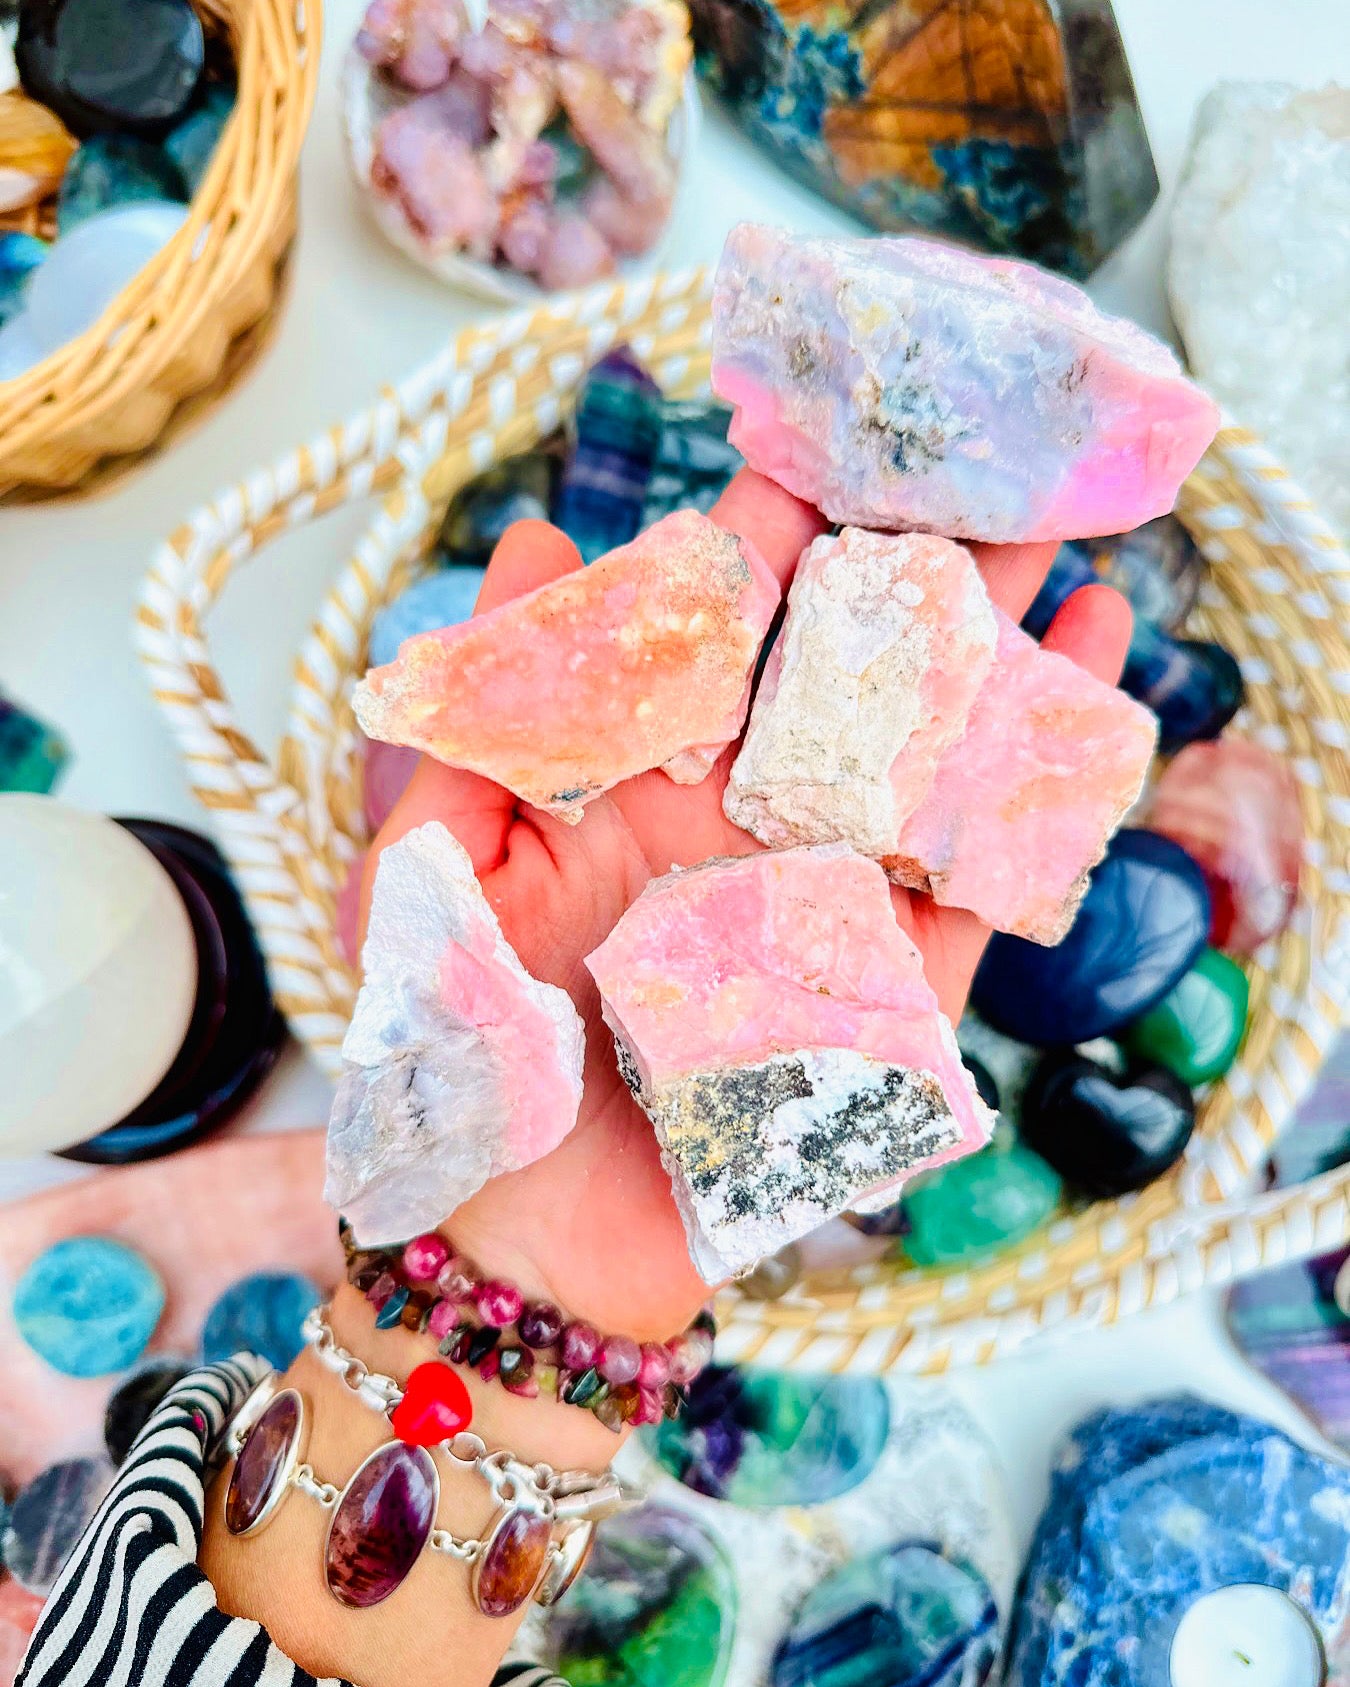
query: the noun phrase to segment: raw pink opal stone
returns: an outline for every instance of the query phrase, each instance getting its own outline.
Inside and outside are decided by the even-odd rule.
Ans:
[[[698,783],[743,724],[755,659],[779,601],[778,583],[754,548],[691,509],[670,515],[629,543],[592,564],[483,616],[405,641],[394,664],[372,670],[355,694],[356,714],[368,736],[422,749],[441,761],[486,775],[528,802],[570,821],[578,821],[584,803],[628,777],[661,765],[680,783]]]
[[[1216,947],[1245,958],[1286,928],[1296,902],[1304,835],[1297,783],[1287,763],[1264,747],[1228,733],[1216,742],[1189,745],[1172,760],[1157,783],[1145,824],[1179,843],[1201,866],[1210,889],[1213,914],[1210,942]]]
[[[983,583],[968,550],[948,540],[920,534],[892,536],[846,527],[838,536],[818,538],[799,561],[789,598],[787,621],[766,665],[742,748],[734,766],[723,806],[729,818],[770,846],[839,840],[874,858],[893,853],[901,821],[918,806],[932,782],[940,757],[960,734],[993,659],[997,623]]]
[[[1028,264],[981,256],[921,238],[808,239],[745,223],[732,231],[721,258],[714,297],[713,389],[738,410],[728,435],[751,465],[839,522],[884,529],[914,529],[999,542],[1078,538],[1127,531],[1172,509],[1177,490],[1213,437],[1219,420],[1214,402],[1186,379],[1172,353],[1138,326],[1100,313],[1079,287]]]
[[[942,758],[927,797],[901,827],[895,852],[882,863],[898,882],[928,892],[939,903],[970,909],[992,926],[1048,945],[1059,942],[1067,932],[1086,891],[1089,874],[1142,788],[1156,744],[1157,724],[1151,712],[1057,653],[1045,651],[999,611],[995,661],[959,739]]]
[[[914,1171],[971,1152],[987,1140],[993,1119],[976,1094],[912,943],[896,924],[885,876],[875,864],[837,844],[716,861],[652,882],[587,963],[600,989],[604,1016],[615,1035],[621,1071],[655,1125],[685,1224],[694,1263],[709,1284],[733,1276],[857,1202],[893,1189]]]
[[[343,1046],[344,1065],[329,1124],[326,1199],[348,1218],[363,1245],[398,1242],[430,1230],[491,1177],[519,1169],[555,1148],[574,1126],[581,1097],[584,1038],[583,1025],[566,991],[531,978],[507,942],[473,872],[468,855],[444,826],[431,822],[407,833],[380,855],[363,958],[364,980]]]

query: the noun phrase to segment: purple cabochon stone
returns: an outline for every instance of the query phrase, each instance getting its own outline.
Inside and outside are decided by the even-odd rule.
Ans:
[[[433,1525],[439,1490],[436,1468],[427,1449],[392,1441],[378,1449],[357,1469],[333,1513],[326,1546],[326,1572],[329,1589],[344,1605],[370,1608],[390,1596],[406,1578],[425,1546]]]
[[[299,1398],[292,1390],[285,1390],[276,1397],[253,1425],[238,1456],[227,1492],[225,1510],[227,1528],[234,1534],[242,1534],[257,1525],[288,1475],[290,1456],[301,1430],[301,1407]]]
[[[484,1614],[494,1617],[506,1616],[519,1608],[532,1594],[543,1570],[551,1538],[551,1525],[546,1518],[524,1511],[512,1512],[494,1531],[487,1550],[479,1565],[475,1588],[477,1605]]]

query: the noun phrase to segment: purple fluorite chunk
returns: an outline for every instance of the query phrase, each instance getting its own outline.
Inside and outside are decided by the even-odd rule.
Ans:
[[[303,1409],[299,1395],[289,1388],[278,1394],[253,1425],[237,1458],[226,1495],[225,1516],[230,1533],[240,1536],[261,1525],[275,1508],[292,1470],[303,1421]]]
[[[439,1478],[427,1449],[391,1441],[378,1449],[359,1467],[345,1489],[332,1516],[325,1551],[326,1576],[330,1591],[345,1605],[363,1608],[374,1606],[390,1596],[407,1577],[430,1537],[439,1495]]]

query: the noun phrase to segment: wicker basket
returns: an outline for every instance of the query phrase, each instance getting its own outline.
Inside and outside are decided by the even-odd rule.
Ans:
[[[296,224],[296,175],[299,152],[314,98],[319,59],[319,0],[195,0],[209,26],[227,35],[239,74],[237,103],[183,228],[121,293],[96,324],[25,374],[0,385],[0,496],[41,494],[80,486],[103,460],[142,452],[158,440],[181,402],[230,383],[246,361],[237,342],[268,319]]]
[[[707,385],[709,275],[699,270],[592,290],[470,330],[374,408],[198,510],[158,552],[139,609],[138,640],[152,683],[245,889],[290,1025],[332,1072],[356,987],[333,938],[335,896],[366,843],[350,697],[374,612],[399,592],[429,545],[449,496],[469,477],[555,427],[588,364],[615,342],[630,341],[667,390],[688,396]],[[1138,1196],[1061,1216],[1025,1245],[981,1268],[943,1275],[881,1265],[810,1279],[772,1303],[727,1294],[719,1353],[808,1369],[934,1370],[1007,1352],[1042,1330],[1097,1324],[1294,1256],[1329,1250],[1350,1238],[1350,1167],[1295,1189],[1251,1195],[1252,1173],[1315,1071],[1344,1014],[1350,978],[1350,702],[1344,688],[1350,653],[1338,620],[1350,595],[1350,561],[1308,505],[1251,436],[1227,426],[1184,490],[1180,511],[1214,566],[1202,603],[1203,627],[1240,657],[1250,693],[1242,729],[1289,757],[1297,775],[1308,841],[1300,904],[1290,929],[1252,973],[1252,1022],[1239,1063],[1209,1094],[1183,1164]],[[281,532],[343,502],[383,493],[375,518],[329,594],[298,659],[291,723],[274,765],[242,732],[212,661],[202,621],[236,566]]]

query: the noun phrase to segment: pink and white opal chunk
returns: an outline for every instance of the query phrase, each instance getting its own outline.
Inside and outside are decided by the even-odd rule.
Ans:
[[[351,1222],[363,1245],[400,1242],[433,1228],[492,1177],[519,1169],[553,1150],[575,1125],[582,1092],[585,1029],[566,991],[531,978],[503,935],[463,848],[443,825],[428,822],[383,850],[378,866],[363,959],[365,978],[343,1046],[344,1067],[329,1124],[325,1199]]]
[[[1086,891],[1090,872],[1142,789],[1156,745],[1158,725],[1150,711],[1058,653],[1044,650],[999,611],[995,661],[971,711],[964,733],[943,757],[925,798],[901,827],[895,852],[882,863],[897,882],[928,892],[938,903],[970,909],[994,928],[1051,945],[1065,937]]]
[[[896,923],[886,879],[876,864],[838,844],[714,861],[652,882],[587,962],[600,990],[604,1019],[614,1032],[621,1072],[655,1125],[697,1269],[710,1284],[734,1275],[854,1205],[893,1190],[914,1172],[982,1147],[994,1123],[962,1065],[951,1028],[924,976],[920,954]]]
[[[874,858],[893,853],[901,822],[916,808],[932,783],[940,756],[960,734],[993,659],[997,625],[988,595],[968,550],[948,540],[921,534],[891,536],[846,527],[837,537],[822,536],[801,556],[791,589],[786,622],[766,665],[742,748],[733,767],[723,805],[728,818],[770,846],[839,840]]]
[[[1078,538],[1127,531],[1172,509],[1179,486],[1202,455],[1219,425],[1216,405],[1186,378],[1171,351],[1135,324],[1100,313],[1081,289],[1032,265],[980,256],[922,238],[808,239],[744,223],[731,232],[722,255],[714,295],[713,389],[738,411],[728,434],[751,466],[841,523],[1001,542]]]
[[[776,578],[753,546],[691,509],[671,514],[629,543],[583,568],[470,621],[405,640],[394,663],[372,670],[354,694],[356,717],[369,737],[417,748],[448,764],[483,773],[531,804],[572,823],[580,820],[583,804],[629,777],[662,766],[679,783],[698,783],[744,724],[755,658],[781,598]]]

